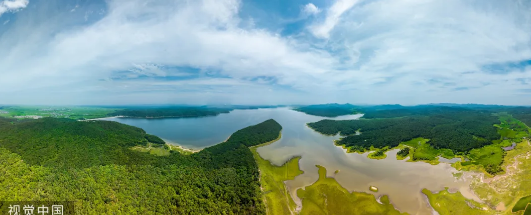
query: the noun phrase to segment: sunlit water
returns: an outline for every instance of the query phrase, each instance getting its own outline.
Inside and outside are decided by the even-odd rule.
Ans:
[[[432,212],[421,191],[424,187],[435,192],[448,187],[454,190],[460,190],[466,197],[477,199],[469,190],[469,182],[462,180],[457,180],[452,174],[455,170],[447,163],[432,165],[421,162],[409,162],[396,160],[397,150],[389,151],[386,159],[378,160],[368,159],[367,154],[347,153],[343,148],[333,145],[333,141],[340,136],[324,136],[307,127],[305,123],[318,121],[325,118],[305,114],[285,108],[273,109],[238,110],[212,117],[173,119],[143,119],[109,118],[111,120],[143,128],[147,132],[188,148],[199,149],[222,142],[228,138],[230,134],[242,128],[259,123],[271,118],[283,125],[282,138],[273,144],[257,149],[261,156],[279,166],[294,156],[303,156],[299,164],[304,173],[294,179],[285,182],[294,199],[300,207],[300,200],[296,195],[296,190],[312,184],[318,179],[317,165],[324,166],[328,171],[328,176],[335,177],[338,182],[349,191],[373,193],[368,190],[369,186],[377,186],[380,192],[372,194],[378,196],[387,194],[397,209],[413,214],[428,214]],[[333,119],[357,119],[363,115],[350,115]],[[340,172],[335,174],[336,169]]]

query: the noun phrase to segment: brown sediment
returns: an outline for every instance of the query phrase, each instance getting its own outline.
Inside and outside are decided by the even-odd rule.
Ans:
[[[496,210],[499,211],[505,211],[506,209],[506,207],[504,203],[502,202],[501,202],[496,206]]]

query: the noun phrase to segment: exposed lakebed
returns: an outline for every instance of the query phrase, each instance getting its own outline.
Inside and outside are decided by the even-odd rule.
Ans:
[[[452,173],[458,172],[447,163],[433,165],[421,162],[407,162],[403,160],[396,160],[397,149],[387,152],[387,158],[379,160],[367,159],[367,154],[347,153],[345,149],[334,145],[333,141],[341,136],[324,136],[307,127],[306,123],[318,121],[326,117],[312,116],[286,108],[274,108],[270,109],[235,110],[229,113],[211,117],[166,119],[149,119],[109,118],[105,119],[143,128],[149,133],[191,149],[201,149],[222,142],[228,138],[230,134],[240,129],[272,118],[282,125],[282,139],[272,144],[257,149],[258,153],[265,159],[270,160],[273,164],[280,165],[295,156],[302,156],[299,163],[301,170],[305,172],[292,180],[286,182],[294,200],[300,207],[300,201],[296,195],[296,190],[312,184],[318,179],[318,169],[315,165],[320,165],[328,169],[328,177],[335,177],[338,182],[349,191],[373,193],[376,197],[387,194],[397,209],[413,214],[428,214],[432,211],[421,191],[424,187],[435,192],[447,188],[461,191],[465,197],[474,198],[469,189],[469,182],[462,179],[457,180]],[[357,119],[363,115],[351,115],[329,119]],[[378,186],[378,192],[374,193],[369,191],[369,186]],[[337,174],[334,170],[340,170]]]

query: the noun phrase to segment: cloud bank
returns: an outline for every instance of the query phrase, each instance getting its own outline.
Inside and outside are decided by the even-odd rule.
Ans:
[[[3,1],[3,4],[19,12],[0,17],[0,22],[8,21],[0,31],[0,103],[13,104],[146,104],[150,103],[205,104],[295,104],[337,102],[364,103],[391,103],[410,104],[440,102],[518,104],[531,105],[529,86],[531,81],[531,4],[525,1],[395,0],[337,0],[328,5],[309,3],[292,6],[299,9],[293,12],[309,16],[296,24],[304,26],[295,30],[290,34],[279,34],[278,30],[248,23],[259,18],[240,15],[245,5],[258,4],[252,1],[222,0],[142,0],[80,1],[73,4],[62,1],[17,1]],[[272,14],[281,8],[259,8]],[[294,28],[288,22],[283,29]]]
[[[15,11],[24,8],[28,5],[29,1],[27,0],[5,0],[0,2],[0,16],[4,13],[10,11]]]

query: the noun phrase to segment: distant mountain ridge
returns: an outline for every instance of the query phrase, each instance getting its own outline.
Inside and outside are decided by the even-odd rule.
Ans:
[[[364,118],[375,118],[370,114],[380,111],[388,111],[395,112],[395,116],[415,115],[419,112],[432,112],[447,108],[458,110],[459,109],[490,110],[498,112],[514,112],[515,110],[522,109],[531,108],[531,107],[521,106],[488,105],[482,104],[464,104],[442,103],[425,104],[412,106],[404,106],[397,104],[371,105],[355,105],[347,103],[343,104],[333,103],[323,104],[300,106],[293,109],[307,114],[326,117],[335,117],[345,115],[361,113],[365,114]]]

